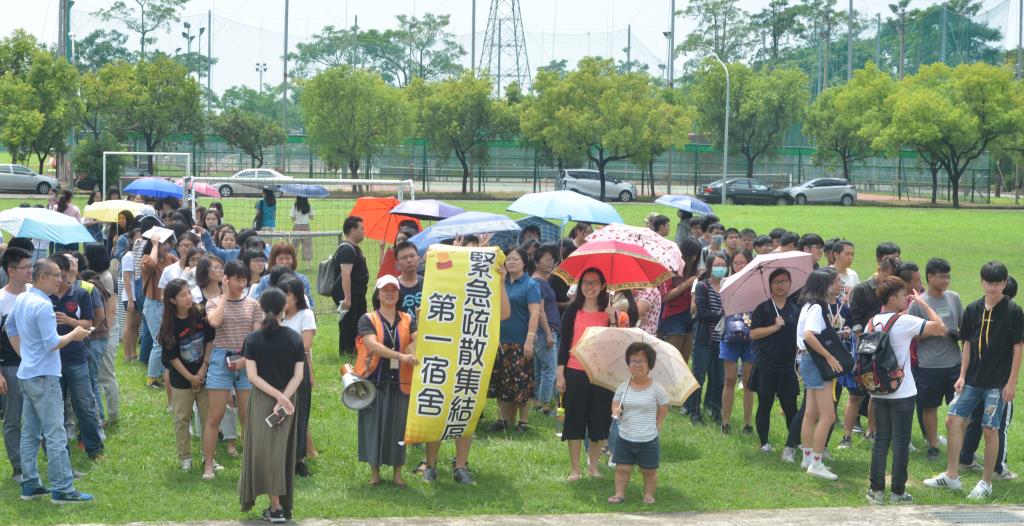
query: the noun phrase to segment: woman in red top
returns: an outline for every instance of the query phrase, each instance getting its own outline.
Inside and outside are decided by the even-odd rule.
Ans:
[[[611,403],[614,395],[612,391],[591,383],[582,366],[569,351],[579,340],[587,328],[592,326],[607,327],[610,323],[621,326],[633,326],[637,320],[629,320],[627,316],[611,308],[605,278],[596,268],[584,271],[580,280],[578,292],[563,314],[560,334],[565,335],[559,342],[556,387],[563,396],[565,418],[561,439],[568,442],[571,469],[568,477],[569,481],[579,480],[581,475],[580,456],[582,441],[586,436],[591,442],[589,450],[589,472],[592,477],[601,478],[598,466],[603,443],[608,437],[611,424]]]
[[[693,337],[691,309],[693,286],[699,272],[698,263],[702,248],[696,238],[686,237],[680,247],[683,256],[684,266],[682,276],[676,276],[661,286],[663,311],[659,328],[659,333],[665,341],[671,343],[682,355],[684,362],[688,362],[693,350]]]

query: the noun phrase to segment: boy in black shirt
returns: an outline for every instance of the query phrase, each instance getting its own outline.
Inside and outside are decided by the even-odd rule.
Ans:
[[[960,376],[955,385],[957,396],[950,406],[946,424],[948,434],[947,471],[924,481],[926,486],[958,490],[962,488],[958,472],[960,451],[969,417],[980,403],[984,406],[982,421],[985,448],[983,476],[967,498],[980,499],[991,497],[991,485],[998,447],[998,433],[1005,404],[1012,401],[1015,395],[1022,352],[1024,348],[1024,311],[1003,294],[1008,277],[1007,268],[1001,262],[993,261],[982,266],[981,275],[984,297],[968,305],[961,322],[960,335],[964,342]]]

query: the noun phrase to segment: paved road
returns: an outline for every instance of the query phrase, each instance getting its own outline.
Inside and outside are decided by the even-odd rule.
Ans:
[[[497,524],[520,526],[565,526],[569,521],[574,526],[669,526],[722,526],[729,525],[752,526],[818,526],[826,522],[829,526],[863,526],[867,525],[932,526],[956,524],[989,524],[1018,525],[1024,524],[1024,506],[981,505],[977,506],[887,506],[881,507],[829,508],[714,512],[708,513],[638,513],[525,516],[503,516],[390,518],[357,520],[349,519],[327,520],[302,520],[297,523],[301,526],[413,525],[420,526],[488,526]],[[232,526],[244,523],[240,521],[192,522],[196,526]],[[162,523],[161,526],[179,526],[171,523]]]

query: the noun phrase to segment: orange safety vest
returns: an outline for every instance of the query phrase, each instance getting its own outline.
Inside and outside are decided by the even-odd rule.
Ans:
[[[368,378],[377,371],[380,365],[380,356],[370,351],[363,342],[363,336],[358,336],[355,341],[357,354],[354,366],[354,373],[361,378]],[[412,344],[411,331],[411,316],[405,312],[397,311],[399,318],[396,327],[400,344],[400,349],[406,349]],[[399,381],[401,391],[405,394],[410,394],[412,379],[413,367],[401,362],[399,369]],[[377,311],[372,311],[368,316],[375,330],[377,342],[383,345],[384,339],[384,325]]]

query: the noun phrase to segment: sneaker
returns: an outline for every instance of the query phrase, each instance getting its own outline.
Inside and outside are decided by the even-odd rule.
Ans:
[[[436,481],[438,475],[436,469],[428,466],[422,469],[422,480],[427,483],[432,483]]]
[[[282,509],[273,510],[269,507],[264,510],[261,517],[264,521],[272,523],[285,523],[287,520],[284,514],[284,510]]]
[[[913,497],[908,493],[904,492],[903,494],[899,494],[893,493],[890,496],[890,504],[896,505],[903,504],[908,504],[913,502]]]
[[[967,498],[973,500],[978,500],[990,498],[992,494],[992,485],[982,480],[981,479],[970,493]]]
[[[148,388],[155,390],[159,390],[164,388],[163,383],[159,379],[153,378],[148,378],[146,384]]]
[[[983,469],[982,465],[978,464],[976,460],[972,460],[970,464],[959,463],[959,467],[961,471],[979,471]]]
[[[506,422],[502,420],[498,420],[488,428],[488,432],[502,432],[506,430],[507,426]]]
[[[1005,470],[1001,473],[996,473],[995,476],[997,479],[1006,481],[1018,479],[1018,474],[1009,470]]]
[[[943,472],[932,478],[923,480],[923,484],[927,487],[936,488],[944,488],[956,491],[962,491],[962,485],[959,476],[955,479],[950,478],[945,472]]]
[[[884,491],[880,491],[868,490],[866,497],[867,501],[872,505],[884,505]]]
[[[51,493],[49,491],[39,486],[35,486],[30,488],[22,487],[20,498],[23,500],[28,501],[35,500]]]
[[[460,484],[471,485],[475,485],[475,482],[471,474],[468,469],[464,468],[456,468],[453,473],[453,478],[456,482]]]
[[[698,426],[702,426],[704,425],[704,421],[702,417],[701,417],[699,413],[695,414],[690,415],[690,420],[692,425]]]
[[[832,481],[838,480],[838,476],[832,473],[823,463],[819,462],[817,463],[812,463],[810,467],[807,469],[807,473],[813,476]]]
[[[12,481],[17,484],[22,484],[25,480],[23,474],[19,473],[14,473],[12,477]]]
[[[775,451],[770,443],[766,443],[760,447],[760,452],[763,454],[771,454]]]
[[[721,433],[724,435],[729,435],[731,430],[731,426],[728,424],[722,424],[721,427]]]
[[[853,425],[852,432],[855,434],[860,434],[864,432],[864,430],[858,420],[858,422]]]
[[[848,449],[852,447],[852,440],[850,436],[844,436],[838,446],[838,449]]]
[[[753,430],[752,426],[746,424],[743,428],[742,432],[747,435],[749,435],[753,434]]]
[[[295,474],[301,477],[310,477],[311,473],[308,468],[305,462],[297,462],[295,468]]]
[[[183,471],[190,471],[192,468],[192,458],[189,458],[181,460],[180,465],[180,469]]]
[[[947,440],[945,436],[939,435],[938,434],[937,440],[940,445],[945,446],[947,445]]]
[[[685,406],[681,406],[678,411],[679,415],[684,416],[688,416],[689,414],[688,410]]]
[[[822,460],[825,461],[831,461],[834,459],[833,458],[828,448],[826,447],[823,452]]]
[[[781,459],[785,462],[791,463],[795,463],[796,459],[795,458],[797,452],[795,448],[789,447],[784,447],[781,457]]]
[[[908,442],[908,451],[911,453],[913,453],[917,451],[917,449],[911,441],[909,444]]]
[[[933,447],[929,447],[926,452],[926,456],[928,460],[938,460],[940,457],[940,452],[938,448]]]
[[[53,491],[51,497],[51,503],[60,505],[90,502],[94,500],[93,496],[89,494],[76,491],[64,493]]]
[[[610,458],[607,463],[607,466],[610,468],[614,468],[616,467],[616,463]]]
[[[809,468],[813,462],[813,454],[803,454],[800,466],[801,469],[805,470]]]

